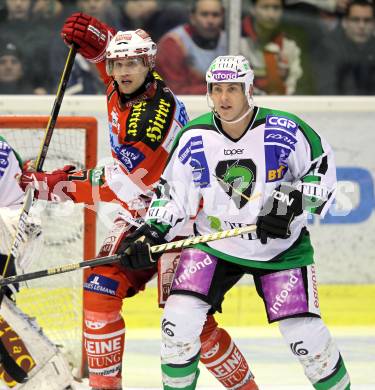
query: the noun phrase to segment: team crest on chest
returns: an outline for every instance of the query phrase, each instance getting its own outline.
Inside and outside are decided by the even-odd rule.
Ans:
[[[222,188],[233,201],[238,209],[240,209],[245,206],[251,197],[256,180],[256,166],[252,159],[238,159],[234,160],[219,161],[215,170],[215,176]]]
[[[114,108],[111,113],[111,129],[112,133],[116,134],[117,135],[119,134],[121,130],[120,128],[119,117],[117,112]]]

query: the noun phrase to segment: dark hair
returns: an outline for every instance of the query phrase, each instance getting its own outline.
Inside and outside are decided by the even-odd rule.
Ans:
[[[348,17],[348,16],[350,13],[352,7],[356,5],[363,6],[367,6],[371,7],[373,14],[374,17],[375,15],[375,10],[374,1],[372,0],[351,0],[346,8],[346,9],[344,13],[344,17]]]
[[[195,13],[197,8],[197,4],[201,1],[204,1],[202,0],[192,0],[190,12],[191,10],[191,13]],[[217,0],[218,3],[220,3],[221,7],[224,8],[223,1],[224,0]]]

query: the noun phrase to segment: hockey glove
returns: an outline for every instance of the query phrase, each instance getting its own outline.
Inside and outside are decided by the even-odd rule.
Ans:
[[[61,35],[67,45],[75,44],[78,48],[78,52],[89,61],[92,62],[97,63],[105,59],[106,49],[112,37],[116,34],[116,30],[95,18],[83,13],[74,13],[69,17],[67,18],[61,31]]]
[[[36,160],[34,160],[30,159],[23,162],[22,171],[31,172],[36,172],[36,167],[35,169],[36,164]]]
[[[289,237],[291,233],[289,228],[291,223],[295,217],[302,214],[303,210],[302,199],[303,201],[302,193],[293,187],[285,185],[282,185],[273,190],[271,197],[266,202],[261,211],[256,224],[257,228],[256,232],[262,244],[267,244],[267,238],[280,238],[285,239]]]
[[[69,189],[67,183],[69,181],[68,177],[75,169],[75,167],[71,165],[67,165],[60,169],[55,170],[49,173],[45,172],[34,172],[24,171],[20,177],[19,182],[21,188],[26,191],[29,186],[35,189],[35,193],[34,194],[36,198],[46,200],[56,200],[61,201],[68,200],[69,196],[67,190]]]
[[[160,257],[162,253],[152,254],[150,250],[151,246],[162,244],[166,242],[161,232],[160,232],[146,224],[144,224],[133,233],[129,234],[120,244],[116,252],[118,254],[122,255],[120,262],[123,267],[134,269],[140,269],[149,268],[155,265],[155,264]]]

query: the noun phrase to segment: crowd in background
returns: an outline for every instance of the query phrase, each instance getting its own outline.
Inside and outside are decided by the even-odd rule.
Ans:
[[[228,54],[227,33],[225,29],[226,6],[230,1],[210,0],[172,1],[137,0],[0,0],[0,94],[54,94],[67,56],[67,49],[60,36],[60,30],[66,17],[77,10],[94,16],[119,30],[144,28],[158,44],[157,69],[176,94],[202,94],[206,93],[205,72],[212,60],[219,55]],[[373,0],[242,0],[240,52],[249,59],[255,71],[255,94],[270,95],[375,95],[375,8]],[[77,55],[67,92],[71,94],[102,94],[105,88],[99,79],[94,65]]]

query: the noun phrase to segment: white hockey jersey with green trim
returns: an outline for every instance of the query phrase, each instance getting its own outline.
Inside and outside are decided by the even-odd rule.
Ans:
[[[336,170],[331,148],[324,139],[302,120],[293,114],[255,106],[254,116],[245,133],[238,139],[232,139],[222,131],[219,121],[212,114],[208,113],[188,123],[181,131],[177,139],[146,218],[148,223],[165,232],[167,241],[172,240],[178,233],[188,218],[197,214],[195,221],[196,236],[241,226],[255,224],[258,216],[267,199],[275,188],[283,182],[289,182],[303,192],[305,196],[318,201],[319,207],[310,207],[308,211],[324,215],[333,199],[336,185]],[[293,220],[290,227],[291,233],[289,239],[271,239],[263,246],[255,233],[211,242],[204,245],[207,251],[234,262],[242,264],[252,261],[249,265],[276,260],[291,249],[296,242],[300,242],[307,223],[307,211]],[[304,263],[295,260],[296,267]]]
[[[18,208],[23,200],[24,193],[18,184],[16,180],[16,175],[21,173],[20,163],[15,153],[5,139],[0,136],[0,207],[8,207],[17,205]]]

